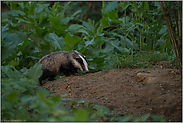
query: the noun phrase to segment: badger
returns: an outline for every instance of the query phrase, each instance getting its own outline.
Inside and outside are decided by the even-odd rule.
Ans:
[[[43,72],[39,79],[39,84],[42,85],[42,80],[48,79],[50,81],[54,80],[55,77],[61,73],[62,73],[66,76],[75,75],[79,75],[78,70],[79,68],[82,72],[87,73],[89,72],[88,65],[88,63],[86,57],[80,53],[76,51],[60,51],[58,52],[54,52],[50,54],[45,56],[38,61],[42,64],[42,68]]]

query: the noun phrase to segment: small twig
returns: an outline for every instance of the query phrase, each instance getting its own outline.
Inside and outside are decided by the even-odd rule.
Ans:
[[[178,16],[179,26],[178,30],[179,34],[178,32],[180,38],[179,39],[178,45],[181,46],[182,46],[182,36],[181,29],[182,31],[181,22],[181,12],[179,7],[178,12]],[[177,1],[177,5],[178,3],[180,1]]]
[[[174,8],[175,15],[176,25],[178,32],[178,36],[179,34],[179,27],[177,17],[177,12]]]

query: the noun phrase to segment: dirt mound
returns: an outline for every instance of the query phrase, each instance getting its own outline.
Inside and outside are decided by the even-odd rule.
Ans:
[[[43,87],[53,92],[51,96],[66,94],[70,97],[75,100],[85,100],[89,102],[89,104],[98,104],[106,106],[111,110],[115,108],[124,114],[127,113],[132,115],[137,114],[142,115],[150,113],[156,115],[165,115],[166,121],[182,121],[182,88],[181,75],[176,72],[175,69],[157,68],[141,68],[137,69],[123,69],[119,70],[117,69],[113,69],[106,71],[102,71],[94,73],[90,73],[82,76],[74,76],[66,77],[52,81],[47,82]]]

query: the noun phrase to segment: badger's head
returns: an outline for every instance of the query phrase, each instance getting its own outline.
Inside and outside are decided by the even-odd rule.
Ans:
[[[72,58],[71,62],[73,65],[75,67],[81,70],[82,72],[87,73],[89,72],[88,65],[88,63],[86,57],[80,53],[77,52],[77,51],[73,51],[75,52],[72,52]]]

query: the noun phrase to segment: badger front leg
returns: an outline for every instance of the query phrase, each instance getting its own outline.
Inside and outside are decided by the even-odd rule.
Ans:
[[[78,76],[82,75],[78,73],[78,69],[74,68],[76,69],[72,69],[71,71],[72,75]]]

